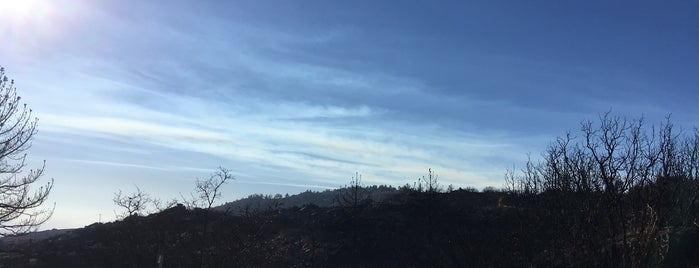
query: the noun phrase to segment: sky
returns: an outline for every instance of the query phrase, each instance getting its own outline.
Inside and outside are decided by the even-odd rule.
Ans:
[[[42,229],[81,227],[97,221],[112,221],[120,211],[111,203],[115,192],[140,189],[157,198],[170,199],[191,193],[196,178],[205,178],[220,166],[230,169],[236,180],[224,187],[222,203],[254,194],[294,193],[346,186],[357,171],[365,184],[406,185],[434,169],[441,184],[468,187],[503,186],[506,169],[522,167],[529,153],[536,159],[551,141],[569,131],[579,131],[581,120],[594,119],[607,111],[633,119],[642,116],[655,125],[670,113],[675,124],[690,130],[699,123],[699,1],[229,1],[0,0],[0,62],[39,121],[39,130],[28,153],[29,168],[37,168],[46,159],[45,181],[56,180],[48,202],[55,203],[55,213]]]

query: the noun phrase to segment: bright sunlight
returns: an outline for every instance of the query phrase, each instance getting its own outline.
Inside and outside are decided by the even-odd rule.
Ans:
[[[46,13],[50,6],[50,2],[41,0],[0,0],[0,20],[12,22],[14,24],[21,24],[26,22],[31,19]]]

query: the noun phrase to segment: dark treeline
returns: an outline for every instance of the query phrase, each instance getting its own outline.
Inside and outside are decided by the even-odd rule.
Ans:
[[[280,209],[298,207],[312,203],[320,207],[333,207],[342,205],[346,203],[352,189],[351,187],[345,187],[343,188],[320,191],[314,191],[308,190],[299,194],[293,195],[284,195],[278,194],[274,195],[252,194],[245,198],[231,202],[225,204],[216,208],[217,210],[230,212],[234,214],[241,214],[271,209]],[[373,202],[380,202],[398,192],[397,188],[387,185],[361,186],[361,196],[357,196],[363,201],[367,203],[370,199]]]

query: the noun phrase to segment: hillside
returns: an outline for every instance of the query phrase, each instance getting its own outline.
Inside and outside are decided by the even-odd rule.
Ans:
[[[445,193],[401,189],[379,202],[364,202],[357,206],[319,206],[311,204],[272,209],[262,209],[238,215],[215,210],[187,209],[183,206],[177,206],[149,216],[132,216],[118,222],[94,224],[46,239],[18,245],[0,255],[1,263],[8,267],[156,267],[160,255],[164,267],[510,267],[527,263],[533,266],[608,266],[616,263],[605,251],[604,241],[599,240],[599,249],[580,250],[561,242],[564,225],[557,225],[558,219],[547,209],[523,209],[511,207],[508,194],[493,191],[483,193],[461,190]],[[699,245],[699,233],[696,228],[678,229],[669,234],[669,247],[665,253],[666,259],[655,266],[682,267],[699,264],[694,251]]]
[[[452,256],[445,260],[448,264],[487,263],[498,259],[499,252],[483,245],[503,242],[508,239],[497,225],[509,230],[506,210],[497,209],[498,194],[457,191],[449,194],[439,194],[439,198],[429,201],[411,192],[397,192],[383,202],[366,203],[358,207],[321,207],[313,204],[276,210],[261,210],[243,215],[233,215],[215,211],[191,210],[178,206],[159,213],[143,217],[134,216],[118,222],[95,224],[44,240],[18,245],[11,254],[6,252],[2,256],[3,262],[13,267],[32,266],[61,266],[82,267],[105,266],[155,266],[156,255],[164,255],[166,267],[197,267],[200,261],[210,267],[244,266],[259,266],[285,267],[294,266],[352,266],[356,265],[423,266],[446,256]],[[465,245],[469,252],[463,252]]]

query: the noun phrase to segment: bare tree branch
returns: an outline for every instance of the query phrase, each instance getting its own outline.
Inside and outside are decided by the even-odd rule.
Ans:
[[[120,215],[123,219],[129,216],[137,215],[141,215],[147,212],[148,205],[154,201],[148,194],[144,192],[138,187],[136,187],[136,192],[128,194],[123,193],[122,190],[120,190],[114,194],[113,203],[119,207],[124,209],[126,211]]]
[[[218,170],[211,175],[208,179],[197,179],[195,183],[195,191],[198,195],[200,201],[195,201],[194,198],[191,200],[192,206],[200,206],[202,203],[206,209],[211,209],[216,200],[221,198],[221,187],[230,180],[235,180],[234,176],[230,172],[230,170],[222,167],[218,167]]]
[[[53,179],[37,189],[31,189],[36,184],[44,173],[45,163],[39,168],[25,173],[22,171],[26,166],[26,152],[31,146],[31,141],[37,132],[37,118],[32,118],[32,110],[28,108],[26,104],[20,104],[21,97],[17,93],[14,81],[6,78],[4,68],[0,67],[0,235],[22,233],[36,230],[38,226],[47,221],[52,214],[53,209],[38,209],[46,201],[53,186]]]

